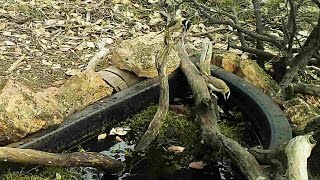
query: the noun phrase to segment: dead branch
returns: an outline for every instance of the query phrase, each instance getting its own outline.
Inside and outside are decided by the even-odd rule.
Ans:
[[[102,61],[104,57],[108,55],[110,51],[109,50],[109,49],[104,47],[104,44],[100,49],[98,53],[96,53],[94,57],[90,60],[86,68],[87,70],[89,69],[94,71],[97,65]]]
[[[262,57],[268,60],[270,60],[276,58],[277,56],[268,52],[262,50],[249,47],[245,47],[233,45],[229,43],[228,45],[229,49],[230,47],[236,49],[243,50],[241,51],[252,53]]]
[[[261,35],[243,28],[240,25],[236,24],[235,23],[228,20],[224,21],[214,19],[208,12],[212,12],[211,9],[196,1],[197,0],[192,0],[193,3],[200,12],[209,19],[211,23],[216,24],[223,24],[231,26],[231,27],[240,31],[251,37],[272,43],[274,45],[280,50],[283,48],[283,39],[269,35]],[[228,17],[231,16],[233,15],[228,15]]]
[[[264,171],[252,155],[248,151],[235,141],[221,134],[217,122],[218,115],[217,112],[217,102],[215,98],[211,99],[205,80],[201,77],[200,73],[197,69],[194,64],[192,64],[184,48],[183,42],[177,46],[179,56],[181,60],[181,68],[188,80],[189,85],[190,85],[194,95],[195,106],[196,112],[199,117],[199,123],[201,124],[203,140],[207,144],[211,147],[219,150],[222,148],[225,152],[233,161],[238,166],[245,176],[249,179],[255,180],[259,178],[263,178],[268,179]]]
[[[287,174],[285,179],[292,179],[307,180],[308,178],[307,164],[307,160],[311,153],[312,149],[316,144],[316,141],[312,138],[313,132],[304,135],[295,137],[288,142],[274,149],[267,149],[251,148],[249,151],[261,162],[265,164],[275,164],[277,171],[275,176],[282,177],[285,172],[284,167],[288,167],[286,168]]]
[[[231,8],[234,18],[233,20],[234,24],[239,25],[239,23],[238,14],[236,10],[236,6],[238,1],[236,0],[233,1],[233,6]],[[247,44],[242,32],[237,29],[236,32],[236,33],[238,36],[240,40],[242,48],[243,47],[247,47]]]
[[[167,70],[167,61],[168,55],[170,51],[170,38],[169,31],[165,29],[165,35],[164,44],[165,44],[163,52],[160,52],[160,56],[156,57],[157,69],[159,77],[160,85],[159,83],[160,89],[159,105],[156,113],[152,121],[151,121],[147,130],[140,140],[136,147],[135,146],[135,151],[142,151],[147,149],[152,142],[157,136],[158,135],[165,118],[169,107],[169,88]]]
[[[207,32],[202,32],[189,35],[193,37],[198,37],[207,35],[212,33],[224,31],[228,31],[228,29],[223,27],[219,28],[218,28],[206,31]]]
[[[102,169],[112,174],[121,172],[124,169],[125,165],[121,162],[115,160],[106,155],[94,152],[83,152],[65,153],[61,154],[57,153],[51,153],[45,152],[29,149],[23,149],[4,147],[0,147],[0,162],[8,162],[26,164],[39,165],[50,166],[69,167],[73,167],[88,166],[97,168]]]
[[[19,57],[10,67],[11,68],[7,68],[9,69],[5,72],[8,74],[15,70],[22,62],[25,58],[24,54],[23,56]]]
[[[319,85],[309,84],[298,83],[294,83],[293,86],[293,91],[296,93],[306,94],[309,95],[316,96],[320,97],[320,87]]]
[[[308,134],[302,136],[298,136],[290,140],[287,146],[286,147],[285,151],[287,155],[288,163],[288,167],[287,169],[288,173],[287,178],[290,179],[308,180],[307,161],[308,158],[311,154],[311,152],[316,143],[312,136],[313,132]]]
[[[320,15],[319,17],[317,26],[313,29],[311,33],[308,37],[304,45],[301,49],[301,50],[294,58],[290,64],[290,69],[286,73],[282,79],[280,83],[280,85],[282,89],[286,89],[288,86],[297,75],[300,68],[304,68],[308,63],[313,55],[320,49]]]

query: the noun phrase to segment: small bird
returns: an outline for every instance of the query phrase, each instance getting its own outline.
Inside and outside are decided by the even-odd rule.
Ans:
[[[184,32],[187,32],[191,26],[191,24],[188,19],[184,18],[180,16],[180,17],[177,18],[172,21],[168,24],[169,32],[177,32],[181,30]]]
[[[213,94],[213,92],[217,92],[222,93],[222,94],[224,98],[224,100],[230,99],[229,98],[230,94],[230,90],[229,88],[224,81],[218,78],[210,76],[204,76],[207,83],[207,85],[211,93]],[[214,96],[216,97],[215,94]]]

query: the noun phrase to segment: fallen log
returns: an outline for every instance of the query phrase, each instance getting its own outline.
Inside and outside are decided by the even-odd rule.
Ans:
[[[51,153],[45,152],[29,149],[23,149],[4,147],[0,147],[0,162],[7,162],[27,164],[38,165],[50,166],[69,167],[78,167],[83,166],[87,167],[88,166],[98,168],[104,170],[105,172],[113,174],[121,172],[125,167],[124,163],[118,161],[113,159],[106,155],[94,152],[85,152],[63,153],[62,154],[56,153]]]

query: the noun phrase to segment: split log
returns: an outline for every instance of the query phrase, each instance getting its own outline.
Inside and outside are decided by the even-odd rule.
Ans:
[[[4,147],[0,147],[0,162],[7,162],[27,164],[38,165],[50,166],[69,167],[77,167],[86,166],[93,167],[101,169],[111,174],[118,173],[122,171],[125,167],[124,163],[118,161],[113,159],[106,155],[94,152],[83,152],[65,153],[61,154],[44,152],[30,149],[23,149]]]
[[[268,179],[267,175],[257,162],[253,155],[252,155],[244,148],[240,144],[233,140],[221,134],[217,124],[217,120],[218,116],[217,111],[217,102],[215,98],[211,99],[205,80],[201,76],[201,74],[189,58],[182,42],[182,43],[177,46],[178,51],[181,62],[181,68],[188,80],[189,85],[190,85],[194,95],[195,106],[196,112],[198,115],[202,130],[202,134],[204,142],[213,148],[220,150],[222,147],[225,152],[233,161],[240,169],[245,176],[249,179],[255,180],[260,178],[261,179]]]

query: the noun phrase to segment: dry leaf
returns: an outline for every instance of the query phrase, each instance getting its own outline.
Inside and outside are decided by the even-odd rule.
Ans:
[[[180,146],[171,146],[167,148],[167,151],[170,152],[179,153],[183,152],[185,148]]]
[[[119,142],[123,142],[124,141],[121,137],[117,136],[116,137],[115,139]]]
[[[110,135],[117,135],[122,136],[127,134],[129,130],[132,130],[130,128],[116,127],[114,128],[112,128],[109,134]]]
[[[176,113],[179,114],[185,114],[189,112],[189,108],[186,106],[182,104],[180,105],[169,105],[170,110],[171,110]]]
[[[189,164],[189,168],[196,169],[203,169],[206,164],[202,161],[197,161],[199,162],[192,162]]]
[[[98,135],[98,140],[102,140],[106,138],[107,136],[107,134],[105,133]]]
[[[5,29],[6,25],[6,23],[0,23],[0,30],[1,30]]]
[[[15,45],[15,43],[10,41],[4,41],[4,44],[7,46],[11,46]]]
[[[88,42],[86,43],[87,47],[91,48],[95,48],[95,44],[92,42]]]
[[[51,61],[43,60],[42,59],[42,64],[49,66],[52,66],[52,62]]]
[[[55,69],[60,69],[61,67],[61,65],[59,64],[53,64],[52,67],[53,71]]]

